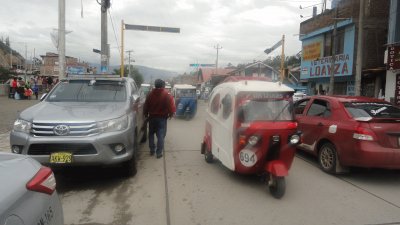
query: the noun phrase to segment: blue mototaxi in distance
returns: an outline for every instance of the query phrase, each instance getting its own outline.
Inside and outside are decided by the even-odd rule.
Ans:
[[[174,97],[175,101],[176,109],[176,116],[179,117],[189,120],[195,116],[197,109],[197,100],[196,87],[186,84],[175,84],[172,93]]]

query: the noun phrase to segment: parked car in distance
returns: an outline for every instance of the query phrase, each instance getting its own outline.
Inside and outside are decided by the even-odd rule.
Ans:
[[[302,132],[302,143],[298,147],[318,157],[318,161],[322,170],[329,173],[338,173],[347,172],[349,167],[400,169],[400,108],[395,106],[390,103],[383,100],[365,97],[345,96],[312,96],[300,100],[295,103],[295,112],[299,130]]]
[[[13,153],[29,155],[43,164],[53,166],[98,165],[122,165],[127,176],[135,175],[136,169],[135,156],[138,150],[138,144],[142,134],[141,129],[143,122],[143,107],[139,91],[133,79],[129,78],[121,78],[115,75],[81,75],[68,77],[55,86],[41,102],[21,112],[14,124],[13,129],[10,134],[10,144]]]
[[[293,95],[293,101],[297,101],[307,96],[304,92],[295,92]]]
[[[0,152],[0,202],[0,225],[35,224],[39,224],[60,225],[64,224],[63,213],[61,203],[56,190],[56,181],[53,173],[50,168],[41,166],[40,163],[29,157],[15,154]]]

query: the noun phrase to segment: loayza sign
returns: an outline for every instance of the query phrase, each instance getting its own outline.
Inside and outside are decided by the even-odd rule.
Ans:
[[[335,55],[335,61],[333,67],[332,64],[333,57],[331,56],[320,58],[313,60],[307,61],[303,60],[301,67],[301,79],[318,78],[326,77],[330,77],[332,69],[335,77],[342,76],[348,76],[352,75],[353,71],[353,54],[347,53],[342,54]]]

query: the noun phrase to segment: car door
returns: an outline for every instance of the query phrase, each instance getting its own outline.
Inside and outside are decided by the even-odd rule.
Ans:
[[[144,101],[140,94],[140,92],[136,85],[136,83],[132,80],[128,83],[130,83],[131,91],[131,96],[133,106],[133,110],[135,113],[137,125],[138,130],[139,129],[141,129],[143,122],[144,118],[143,113],[143,109]]]
[[[221,121],[221,125],[219,128],[218,136],[220,149],[219,154],[219,158],[222,163],[229,169],[234,170],[233,147],[233,121],[234,117],[233,108],[234,97],[233,90],[226,88],[221,94],[221,100],[220,109],[218,115],[219,120]]]
[[[320,137],[324,135],[327,131],[331,129],[335,129],[334,127],[330,127],[331,123],[330,119],[331,117],[331,113],[330,104],[328,100],[320,99],[315,99],[308,101],[308,106],[304,107],[304,112],[299,116],[295,115],[298,120],[299,129],[302,133],[303,141],[302,145],[300,147],[306,150],[310,150],[311,151],[315,150],[315,146]],[[303,103],[308,100],[302,100],[298,103]]]

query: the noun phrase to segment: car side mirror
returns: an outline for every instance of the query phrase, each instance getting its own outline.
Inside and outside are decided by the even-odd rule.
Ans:
[[[43,101],[47,95],[47,93],[45,93],[40,97],[40,101]]]
[[[140,97],[138,94],[135,94],[131,96],[131,99],[133,103],[135,103],[139,101]]]

